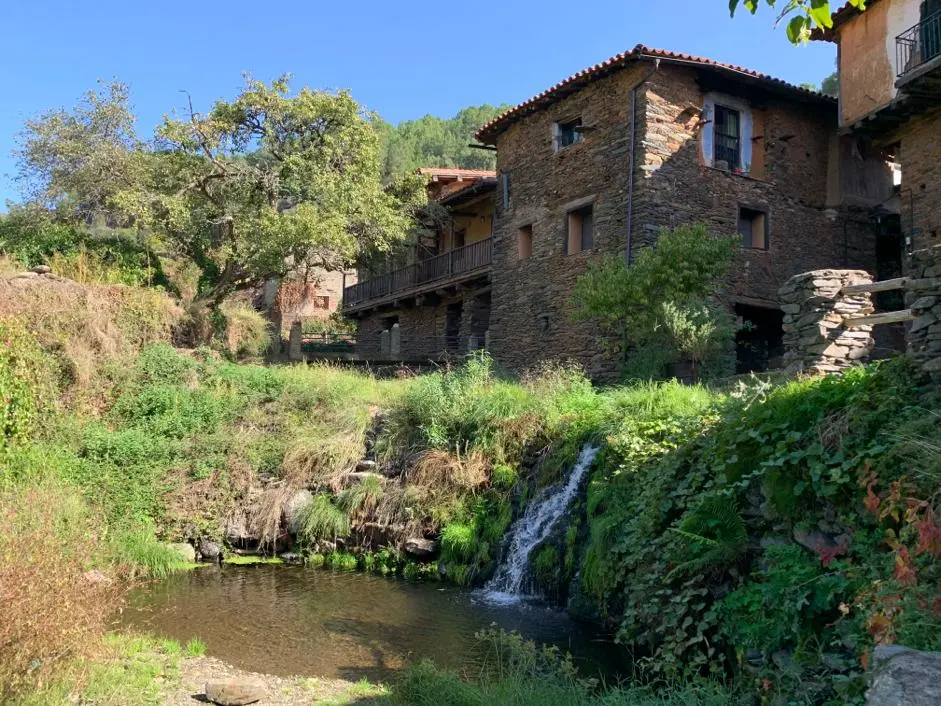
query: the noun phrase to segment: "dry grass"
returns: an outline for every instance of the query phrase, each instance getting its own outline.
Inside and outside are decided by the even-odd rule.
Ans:
[[[0,317],[20,320],[29,328],[43,348],[55,354],[73,387],[73,393],[80,395],[91,390],[105,362],[118,359],[150,343],[169,340],[183,313],[174,301],[160,291],[115,285],[99,286],[84,286],[72,281],[56,277],[32,275],[0,278]]]
[[[102,556],[103,548],[86,507],[78,497],[67,490],[47,485],[30,488],[0,490],[0,516],[4,525],[0,537],[0,605],[3,609],[0,624],[0,701],[21,688],[43,682],[66,660],[88,654],[98,643],[108,613],[115,605],[120,586],[111,576],[91,568],[96,557]]]

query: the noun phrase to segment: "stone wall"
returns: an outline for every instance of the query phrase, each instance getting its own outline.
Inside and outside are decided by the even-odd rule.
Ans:
[[[941,381],[941,245],[931,248],[915,251],[909,256],[908,269],[908,278],[906,282],[906,305],[911,309],[914,319],[907,333],[907,354],[926,372],[936,381]]]
[[[781,307],[785,314],[784,323],[785,366],[788,373],[824,374],[841,372],[850,366],[863,363],[874,345],[871,326],[844,327],[843,321],[846,316],[866,315],[873,311],[870,294],[866,293],[847,295],[841,293],[842,288],[852,284],[872,283],[872,278],[867,272],[859,270],[817,270],[796,275],[780,289]]]
[[[760,106],[764,127],[752,144],[756,163],[761,163],[761,179],[720,171],[700,163],[700,113],[704,94],[692,69],[664,64],[650,77],[651,65],[644,63],[595,81],[559,101],[514,123],[497,140],[499,173],[510,175],[511,199],[506,209],[499,193],[494,225],[494,240],[492,349],[499,363],[518,371],[540,360],[568,358],[581,363],[594,378],[604,379],[616,370],[603,354],[594,325],[572,321],[569,299],[575,283],[590,260],[604,254],[624,254],[630,237],[633,252],[654,242],[660,229],[705,219],[715,232],[736,233],[739,205],[762,210],[769,219],[769,248],[748,250],[728,286],[731,302],[777,308],[777,290],[795,273],[826,267],[874,268],[875,238],[865,218],[856,219],[826,208],[829,142],[836,129],[836,107],[765,97]],[[567,212],[590,202],[594,213],[594,249],[566,255]],[[588,129],[583,140],[556,152],[552,146],[552,124],[579,116]],[[631,92],[637,86],[637,121],[633,204],[629,198],[631,143]],[[516,238],[522,226],[532,226],[532,256],[520,259]],[[634,214],[628,230],[628,212]]]
[[[875,270],[875,236],[865,215],[827,209],[827,182],[831,156],[830,141],[836,130],[836,106],[771,96],[748,98],[728,87],[713,93],[747,103],[753,118],[752,169],[748,176],[708,167],[702,158],[700,111],[705,97],[693,70],[663,67],[646,82],[643,93],[644,142],[642,177],[636,185],[633,237],[634,250],[653,244],[661,228],[696,221],[707,221],[717,233],[736,233],[740,206],[767,213],[767,248],[744,248],[740,265],[729,279],[729,297],[742,303],[777,306],[777,291],[793,274],[830,267]]]
[[[408,361],[436,360],[448,354],[457,355],[467,353],[472,336],[477,340],[477,347],[482,347],[490,324],[490,300],[488,291],[461,292],[448,296],[428,295],[415,306],[370,311],[359,318],[356,342],[356,353],[360,358],[374,360],[390,357],[383,352],[381,345],[381,332],[390,328],[394,320],[398,321],[401,346],[400,359]],[[449,319],[454,320],[454,327],[449,329]]]
[[[897,135],[900,145],[899,160],[902,166],[901,206],[903,230],[912,225],[917,231],[912,242],[913,248],[922,249],[941,243],[941,110],[932,114],[913,118]]]

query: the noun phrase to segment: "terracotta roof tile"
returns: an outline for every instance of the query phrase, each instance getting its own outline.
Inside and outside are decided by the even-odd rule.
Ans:
[[[617,55],[580,71],[572,75],[543,92],[505,112],[480,128],[475,135],[478,141],[491,145],[495,137],[519,118],[554,102],[567,94],[565,89],[581,82],[593,79],[621,69],[629,62],[646,58],[660,59],[676,63],[692,63],[704,66],[713,67],[726,72],[746,76],[791,91],[804,97],[827,103],[836,103],[835,99],[818,92],[803,88],[766,74],[742,67],[688,54],[653,48],[638,44],[634,49]]]

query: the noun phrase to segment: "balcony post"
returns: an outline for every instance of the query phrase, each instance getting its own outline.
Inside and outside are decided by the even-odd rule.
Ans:
[[[454,250],[453,248],[448,251],[449,258],[448,263],[448,275],[453,275],[454,271],[453,270],[453,254]]]

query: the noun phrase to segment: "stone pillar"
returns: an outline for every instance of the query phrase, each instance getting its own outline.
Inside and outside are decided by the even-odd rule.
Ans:
[[[473,352],[477,350],[478,346],[478,340],[475,335],[471,335],[468,339],[468,352]]]
[[[491,344],[490,337],[491,335],[489,327],[485,332],[484,337],[484,349],[488,351],[490,350]]]
[[[380,334],[380,357],[388,357],[390,353],[390,333],[389,329],[384,329]]]
[[[301,347],[302,339],[302,327],[301,322],[296,321],[291,324],[289,339],[289,358],[293,361],[298,361],[302,359],[302,351]]]
[[[401,354],[401,332],[399,323],[396,323],[391,327],[389,341],[389,352],[392,358],[399,358]]]
[[[852,284],[872,283],[872,278],[867,272],[859,270],[818,270],[797,275],[788,280],[779,291],[784,320],[785,369],[790,374],[804,373],[813,374],[839,373],[848,367],[865,361],[874,345],[871,326],[844,327],[844,317],[868,315],[873,311],[870,293],[841,294],[842,288]]]
[[[905,286],[905,303],[910,309],[914,319],[907,333],[907,354],[923,370],[932,376],[935,381],[941,381],[941,245],[930,248],[916,251],[909,255],[907,280]]]

